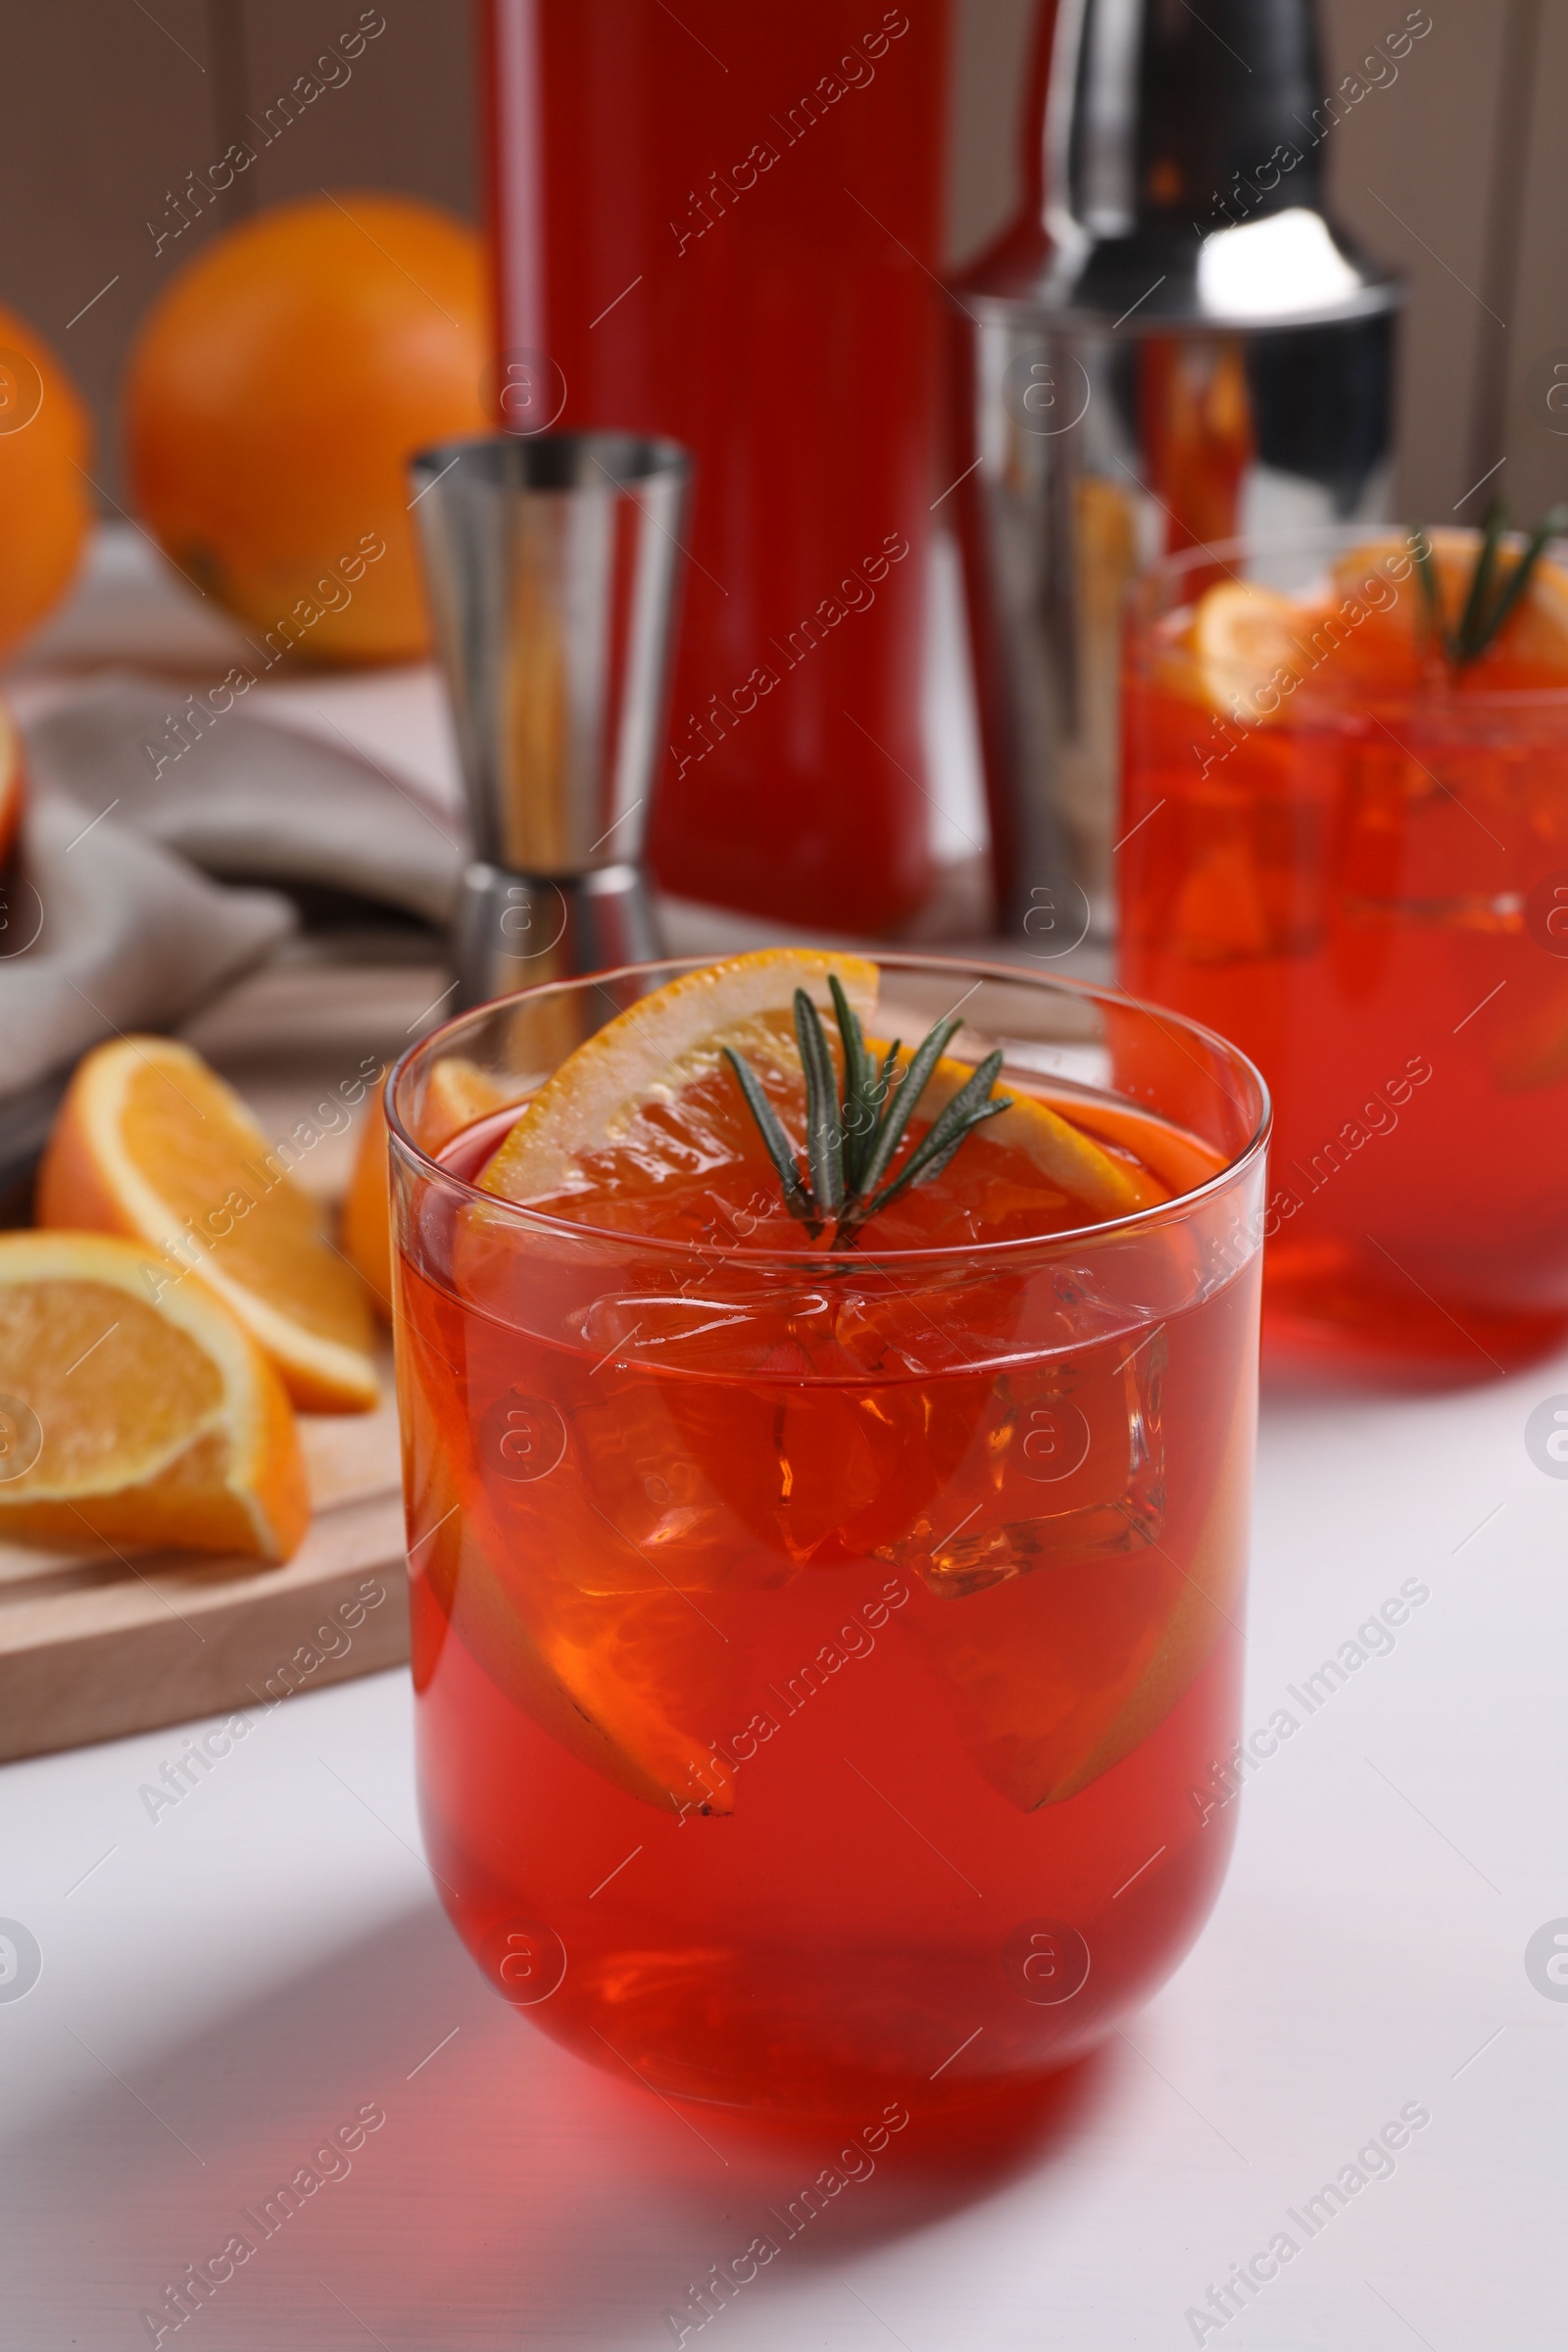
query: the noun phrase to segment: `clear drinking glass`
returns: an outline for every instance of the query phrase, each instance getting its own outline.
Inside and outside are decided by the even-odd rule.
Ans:
[[[405,1447],[421,1806],[427,1849],[451,1917],[497,1990],[576,2052],[666,2094],[827,2115],[897,2099],[930,2109],[1047,2073],[1097,2040],[1175,1965],[1215,1897],[1232,1835],[1223,1770],[1237,1732],[1268,1098],[1247,1060],[1183,1019],[1054,979],[886,956],[879,1022],[909,1038],[961,1001],[960,1058],[1004,1048],[1005,1088],[1040,1095],[1190,1192],[1122,1221],[1015,1244],[906,1250],[772,1255],[745,1229],[698,1246],[560,1222],[477,1191],[472,1180],[528,1097],[576,1044],[681,965],[541,988],[462,1017],[411,1052],[390,1079],[399,1388]],[[465,1128],[465,1104],[507,1104]]]
[[[1547,684],[1568,652],[1568,608],[1456,679],[1421,647],[1421,589],[1402,534],[1370,546],[1365,526],[1193,550],[1153,566],[1137,587],[1127,638],[1124,703],[1120,976],[1127,987],[1217,1027],[1259,1064],[1276,1101],[1263,1327],[1267,1341],[1298,1356],[1486,1375],[1552,1348],[1568,1326],[1568,686]],[[1276,658],[1205,642],[1200,601],[1243,581],[1292,597]]]

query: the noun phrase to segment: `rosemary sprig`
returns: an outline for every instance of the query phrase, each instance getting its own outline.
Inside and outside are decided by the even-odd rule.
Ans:
[[[921,1093],[962,1020],[951,1015],[935,1024],[901,1074],[897,1039],[878,1065],[836,974],[828,975],[843,1062],[843,1093],[818,1008],[803,988],[794,993],[794,1022],[807,1092],[806,1173],[756,1073],[742,1055],[726,1047],[723,1051],[780,1179],[787,1210],[806,1225],[813,1240],[833,1221],[832,1249],[851,1246],[871,1217],[907,1189],[937,1177],[976,1127],[1013,1105],[1010,1099],[990,1099],[1004,1058],[1000,1049],[987,1056],[942,1110],[895,1175],[889,1175]]]
[[[1568,507],[1554,507],[1536,525],[1527,546],[1499,587],[1494,587],[1503,537],[1508,527],[1509,512],[1502,500],[1494,500],[1485,518],[1481,545],[1456,628],[1446,628],[1432,542],[1424,529],[1414,528],[1409,534],[1425,605],[1429,633],[1454,671],[1474,663],[1488,650],[1525,595],[1546,543],[1568,529]]]

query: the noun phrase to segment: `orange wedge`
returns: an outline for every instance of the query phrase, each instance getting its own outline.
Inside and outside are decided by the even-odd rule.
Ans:
[[[351,1183],[344,1204],[341,1238],[344,1250],[367,1283],[378,1311],[391,1320],[392,1245],[388,1170],[388,1132],[382,1098],[378,1088],[371,1100]],[[433,1153],[463,1131],[514,1100],[501,1081],[465,1056],[451,1055],[438,1058],[429,1071],[419,1123],[419,1142]]]
[[[369,1100],[358,1154],[343,1208],[340,1236],[343,1250],[368,1286],[375,1308],[388,1321],[391,1317],[392,1244],[391,1236],[387,1123],[379,1090]]]
[[[1410,604],[1418,625],[1424,626],[1425,602],[1412,571],[1406,569],[1412,559],[1410,535],[1403,531],[1382,535],[1350,549],[1335,561],[1332,575],[1337,596],[1354,594],[1372,573],[1381,571],[1392,578],[1388,568],[1392,562],[1404,576],[1400,584],[1401,598],[1407,585],[1415,590]],[[1436,527],[1426,534],[1432,550],[1445,615],[1449,627],[1457,624],[1480,546],[1480,534],[1468,529]]]
[[[427,1078],[419,1120],[418,1139],[426,1150],[435,1153],[464,1130],[518,1099],[516,1090],[465,1055],[443,1055],[434,1062]]]
[[[278,1376],[235,1318],[200,1282],[169,1280],[164,1263],[133,1243],[91,1233],[41,1232],[0,1236],[0,1537],[14,1542],[80,1541],[87,1533],[117,1544],[238,1552],[281,1562],[295,1551],[310,1520],[305,1469],[293,1417]]]
[[[321,1212],[288,1171],[311,1147],[299,1136],[270,1140],[238,1097],[188,1048],[165,1037],[120,1038],[90,1052],[75,1072],[45,1153],[36,1196],[39,1224],[121,1234],[161,1255],[175,1279],[199,1277],[224,1301],[273,1363],[297,1406],[318,1412],[367,1410],[378,1401],[368,1307],[361,1278],[325,1238]]]

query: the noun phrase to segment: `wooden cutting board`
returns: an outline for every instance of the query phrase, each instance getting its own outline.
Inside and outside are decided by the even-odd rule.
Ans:
[[[142,1553],[129,1560],[100,1548],[41,1550],[0,1544],[0,1762],[207,1715],[270,1705],[296,1692],[404,1662],[409,1652],[405,1544],[395,1410],[387,1368],[385,1398],[374,1414],[300,1418],[316,1511],[305,1544],[284,1567],[183,1553]]]
[[[0,1544],[0,1762],[233,1709],[271,1705],[280,1696],[398,1664],[408,1659],[406,1570],[396,1422],[387,1353],[382,1405],[371,1415],[300,1417],[316,1514],[303,1547],[283,1568],[187,1553],[137,1554],[131,1562],[105,1548],[40,1550]],[[348,961],[331,961],[342,946],[308,938],[231,991],[188,1028],[191,1041],[241,1091],[270,1133],[281,1136],[370,1058],[392,1060],[438,1012],[448,984],[433,941],[397,963],[367,960],[354,937]],[[298,1180],[329,1205],[348,1184],[364,1104],[351,1130],[327,1134],[300,1164]],[[28,1216],[24,1194],[12,1221]]]

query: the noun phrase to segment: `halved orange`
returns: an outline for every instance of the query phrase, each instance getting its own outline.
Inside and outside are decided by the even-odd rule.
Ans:
[[[296,1405],[326,1412],[371,1409],[378,1399],[369,1312],[361,1277],[326,1239],[321,1211],[289,1172],[310,1147],[298,1134],[270,1140],[242,1101],[188,1046],[150,1035],[112,1040],[84,1056],[73,1079],[44,1156],[36,1194],[39,1224],[121,1234],[159,1253],[172,1272],[201,1279],[225,1302],[273,1363]]]
[[[80,1541],[87,1533],[118,1544],[246,1553],[281,1562],[299,1546],[310,1517],[305,1468],[292,1412],[278,1377],[232,1314],[199,1281],[173,1278],[162,1259],[132,1242],[85,1233],[40,1232],[0,1235],[0,1538],[22,1542]]]

